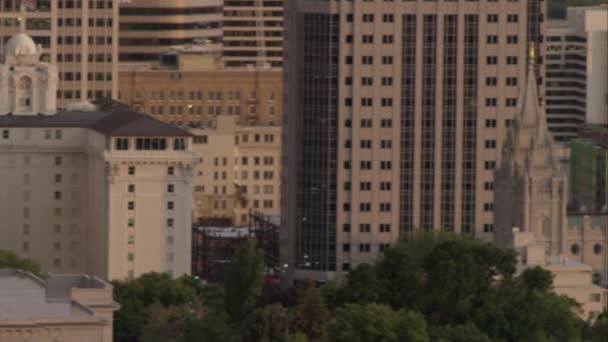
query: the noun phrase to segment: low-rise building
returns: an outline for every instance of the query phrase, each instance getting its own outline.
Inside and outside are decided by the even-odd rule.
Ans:
[[[255,211],[270,215],[280,215],[280,173],[281,129],[277,126],[237,126],[234,116],[219,115],[213,126],[191,129],[190,132],[194,135],[192,149],[199,157],[199,163],[195,172],[194,186],[195,214],[198,218],[229,217],[236,226],[247,225],[250,212]]]
[[[518,270],[520,272],[531,267],[539,266],[552,273],[553,277],[553,290],[558,294],[567,296],[573,299],[580,304],[581,311],[577,313],[584,319],[592,319],[596,317],[605,310],[608,300],[608,289],[594,284],[593,273],[593,268],[590,266],[565,254],[547,256],[546,246],[536,242],[533,232],[522,232],[518,227],[513,228],[514,244],[513,246],[519,255]]]
[[[119,309],[119,304],[113,301],[113,291],[111,285],[97,277],[85,275],[51,275],[48,279],[44,280],[30,273],[12,269],[0,269],[0,341],[51,341],[74,342],[88,341],[113,342],[113,313]]]
[[[135,109],[147,113],[160,120],[180,126],[195,127],[209,125],[220,115],[229,115],[237,117],[239,125],[280,125],[282,108],[282,73],[280,69],[272,69],[251,67],[233,68],[228,69],[221,66],[221,56],[217,53],[209,51],[204,46],[178,49],[162,55],[160,67],[152,69],[142,69],[124,70],[120,72],[120,86],[119,99]]]

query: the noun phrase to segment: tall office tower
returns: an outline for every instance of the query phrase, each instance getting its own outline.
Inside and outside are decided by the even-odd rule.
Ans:
[[[191,44],[198,45],[204,44],[208,49],[220,49],[222,33],[222,0],[132,0],[120,6],[120,63],[142,63],[157,64],[161,53],[168,51],[171,47]]]
[[[226,67],[236,67],[248,65],[278,67],[282,67],[283,45],[283,0],[224,0],[223,32],[223,43],[224,59]]]
[[[491,240],[493,225],[493,169],[499,161],[502,139],[516,111],[518,89],[524,85],[527,50],[531,44],[537,52],[543,50],[539,43],[545,3],[538,1],[419,1],[293,1],[286,4],[284,87],[282,202],[281,257],[289,278],[311,277],[319,280],[339,278],[358,264],[371,261],[390,244],[401,238],[406,238],[417,228],[447,230]]]
[[[42,60],[57,65],[61,81],[57,95],[59,108],[65,108],[68,103],[104,97],[116,97],[118,90],[117,86],[118,74],[117,64],[118,50],[118,12],[119,0],[84,1],[80,0],[71,1],[63,0],[6,0],[0,2],[0,50],[2,50],[9,38],[18,33],[26,33],[42,46],[43,52]]]
[[[55,102],[58,79],[55,65],[39,62],[41,51],[26,34],[18,34],[7,43],[5,64],[0,64],[0,212],[0,250],[9,250],[40,263],[43,271],[57,273],[90,273],[106,279],[121,279],[152,271],[170,273],[177,277],[190,272],[191,249],[192,177],[198,158],[191,150],[191,135],[185,131],[142,114],[131,111],[128,107],[108,100],[70,105],[67,110],[56,111]]]
[[[566,18],[562,20],[549,20],[547,25],[546,42],[546,103],[549,128],[556,141],[563,142],[576,137],[578,126],[588,123],[608,125],[608,77],[606,73],[608,66],[608,7],[580,7],[568,8]]]

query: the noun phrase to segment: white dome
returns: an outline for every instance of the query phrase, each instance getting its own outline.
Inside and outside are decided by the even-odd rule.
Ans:
[[[34,55],[38,55],[38,49],[34,41],[27,35],[23,33],[20,33],[13,36],[7,43],[5,47],[5,56],[13,56]]]

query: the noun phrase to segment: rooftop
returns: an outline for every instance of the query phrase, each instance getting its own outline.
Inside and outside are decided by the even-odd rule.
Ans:
[[[89,308],[71,299],[71,289],[76,288],[84,288],[88,289],[95,288],[112,290],[109,284],[97,278],[84,275],[63,275],[51,276],[46,282],[30,273],[13,269],[0,269],[0,324],[4,321],[55,319],[64,319],[95,318],[95,313]]]
[[[192,135],[187,131],[138,112],[119,102],[112,100],[101,100],[94,103],[98,109],[94,111],[63,111],[53,115],[38,115],[32,116],[8,115],[0,116],[0,127],[61,128],[89,128],[107,136],[176,136],[180,137]]]

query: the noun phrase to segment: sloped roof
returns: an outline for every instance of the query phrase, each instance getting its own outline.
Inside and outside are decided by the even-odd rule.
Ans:
[[[57,128],[89,128],[107,136],[169,137],[181,137],[192,136],[189,132],[175,126],[160,121],[152,117],[135,111],[122,103],[112,100],[102,100],[94,102],[98,107],[98,111],[63,111],[51,116],[43,115],[30,116],[12,115],[0,116],[0,128],[7,127]]]

